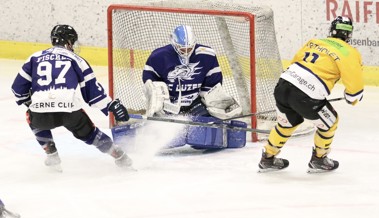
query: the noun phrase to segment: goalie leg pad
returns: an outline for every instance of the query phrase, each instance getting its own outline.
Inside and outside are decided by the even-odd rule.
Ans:
[[[137,134],[142,136],[143,132],[143,129],[139,128],[145,124],[143,123],[133,123],[129,124],[112,127],[111,129],[112,137],[113,137],[114,143],[122,147],[126,150],[131,149],[131,150],[135,149],[132,147],[136,144]],[[178,135],[166,145],[165,146],[169,148],[180,147],[185,145],[186,143],[186,139],[187,131],[183,131],[183,133],[179,135]]]
[[[234,131],[229,129],[228,131],[227,129],[227,148],[241,148],[245,146],[246,144],[246,131]],[[228,126],[231,127],[238,127],[247,128],[247,123],[241,121],[233,120],[232,120]]]
[[[187,140],[187,144],[191,145],[192,148],[199,149],[214,149],[225,148],[223,141],[223,130],[220,128],[201,127],[195,126],[190,126],[188,130]],[[200,117],[193,117],[192,120],[196,122],[205,122],[203,123],[219,121],[219,119],[212,117],[204,117],[198,116]]]
[[[137,128],[135,125],[131,124],[127,124],[127,125],[116,126],[112,128],[111,127],[111,131],[114,143],[118,145],[124,146],[128,143],[125,142],[128,141],[127,138],[135,138],[137,132]]]

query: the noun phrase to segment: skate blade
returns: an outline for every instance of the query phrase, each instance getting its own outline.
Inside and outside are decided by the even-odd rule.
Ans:
[[[4,208],[5,214],[6,215],[5,218],[7,217],[12,218],[20,218],[22,217],[18,214],[10,211]]]
[[[316,174],[325,173],[332,172],[335,170],[328,170],[318,169],[308,168],[307,173],[310,174]]]
[[[259,168],[258,173],[266,173],[280,171],[284,170],[286,168],[281,169],[269,168],[265,169],[260,169]]]
[[[63,171],[63,170],[60,164],[55,165],[47,166],[48,167],[50,171],[62,173]]]

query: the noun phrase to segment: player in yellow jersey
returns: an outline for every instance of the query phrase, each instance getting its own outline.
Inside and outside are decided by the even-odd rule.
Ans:
[[[361,54],[354,48],[348,44],[352,36],[353,27],[351,19],[347,17],[338,16],[331,24],[329,37],[324,39],[311,39],[297,52],[292,61],[290,66],[283,72],[274,92],[277,108],[277,113],[278,123],[271,131],[259,164],[260,172],[279,170],[286,168],[289,164],[288,160],[276,157],[280,152],[280,150],[298,126],[306,119],[311,120],[317,128],[314,137],[314,144],[313,151],[308,170],[309,173],[320,172],[326,172],[334,170],[338,168],[339,162],[331,159],[326,156],[330,153],[330,148],[338,123],[338,114],[326,98],[334,87],[335,83],[341,79],[342,83],[345,87],[344,93],[346,101],[350,104],[354,105],[362,99],[364,86],[363,82],[362,73]]]

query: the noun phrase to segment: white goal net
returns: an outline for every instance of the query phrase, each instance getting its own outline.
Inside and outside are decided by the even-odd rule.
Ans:
[[[274,23],[272,10],[265,6],[254,5],[248,1],[194,0],[181,1],[173,0],[143,1],[125,5],[110,5],[108,9],[108,30],[110,95],[115,98],[119,98],[127,108],[130,113],[144,114],[146,107],[143,97],[142,71],[149,55],[156,48],[169,44],[169,35],[177,25],[191,25],[197,37],[198,43],[210,46],[216,51],[223,76],[223,86],[242,106],[244,114],[271,111],[275,109],[275,102],[273,96],[273,90],[283,69],[275,35]],[[271,112],[248,118],[248,122],[252,128],[265,129],[270,130],[276,118],[276,112]],[[253,141],[266,137],[263,135],[252,134]]]

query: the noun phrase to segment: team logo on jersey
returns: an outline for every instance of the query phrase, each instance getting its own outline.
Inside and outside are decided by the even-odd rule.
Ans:
[[[191,63],[187,65],[180,65],[176,67],[173,71],[169,72],[167,77],[169,81],[173,83],[176,79],[181,80],[191,80],[195,79],[192,77],[199,74],[202,72],[195,72],[198,70],[202,68],[203,67],[196,67],[198,66],[200,62],[196,62],[198,63]]]

